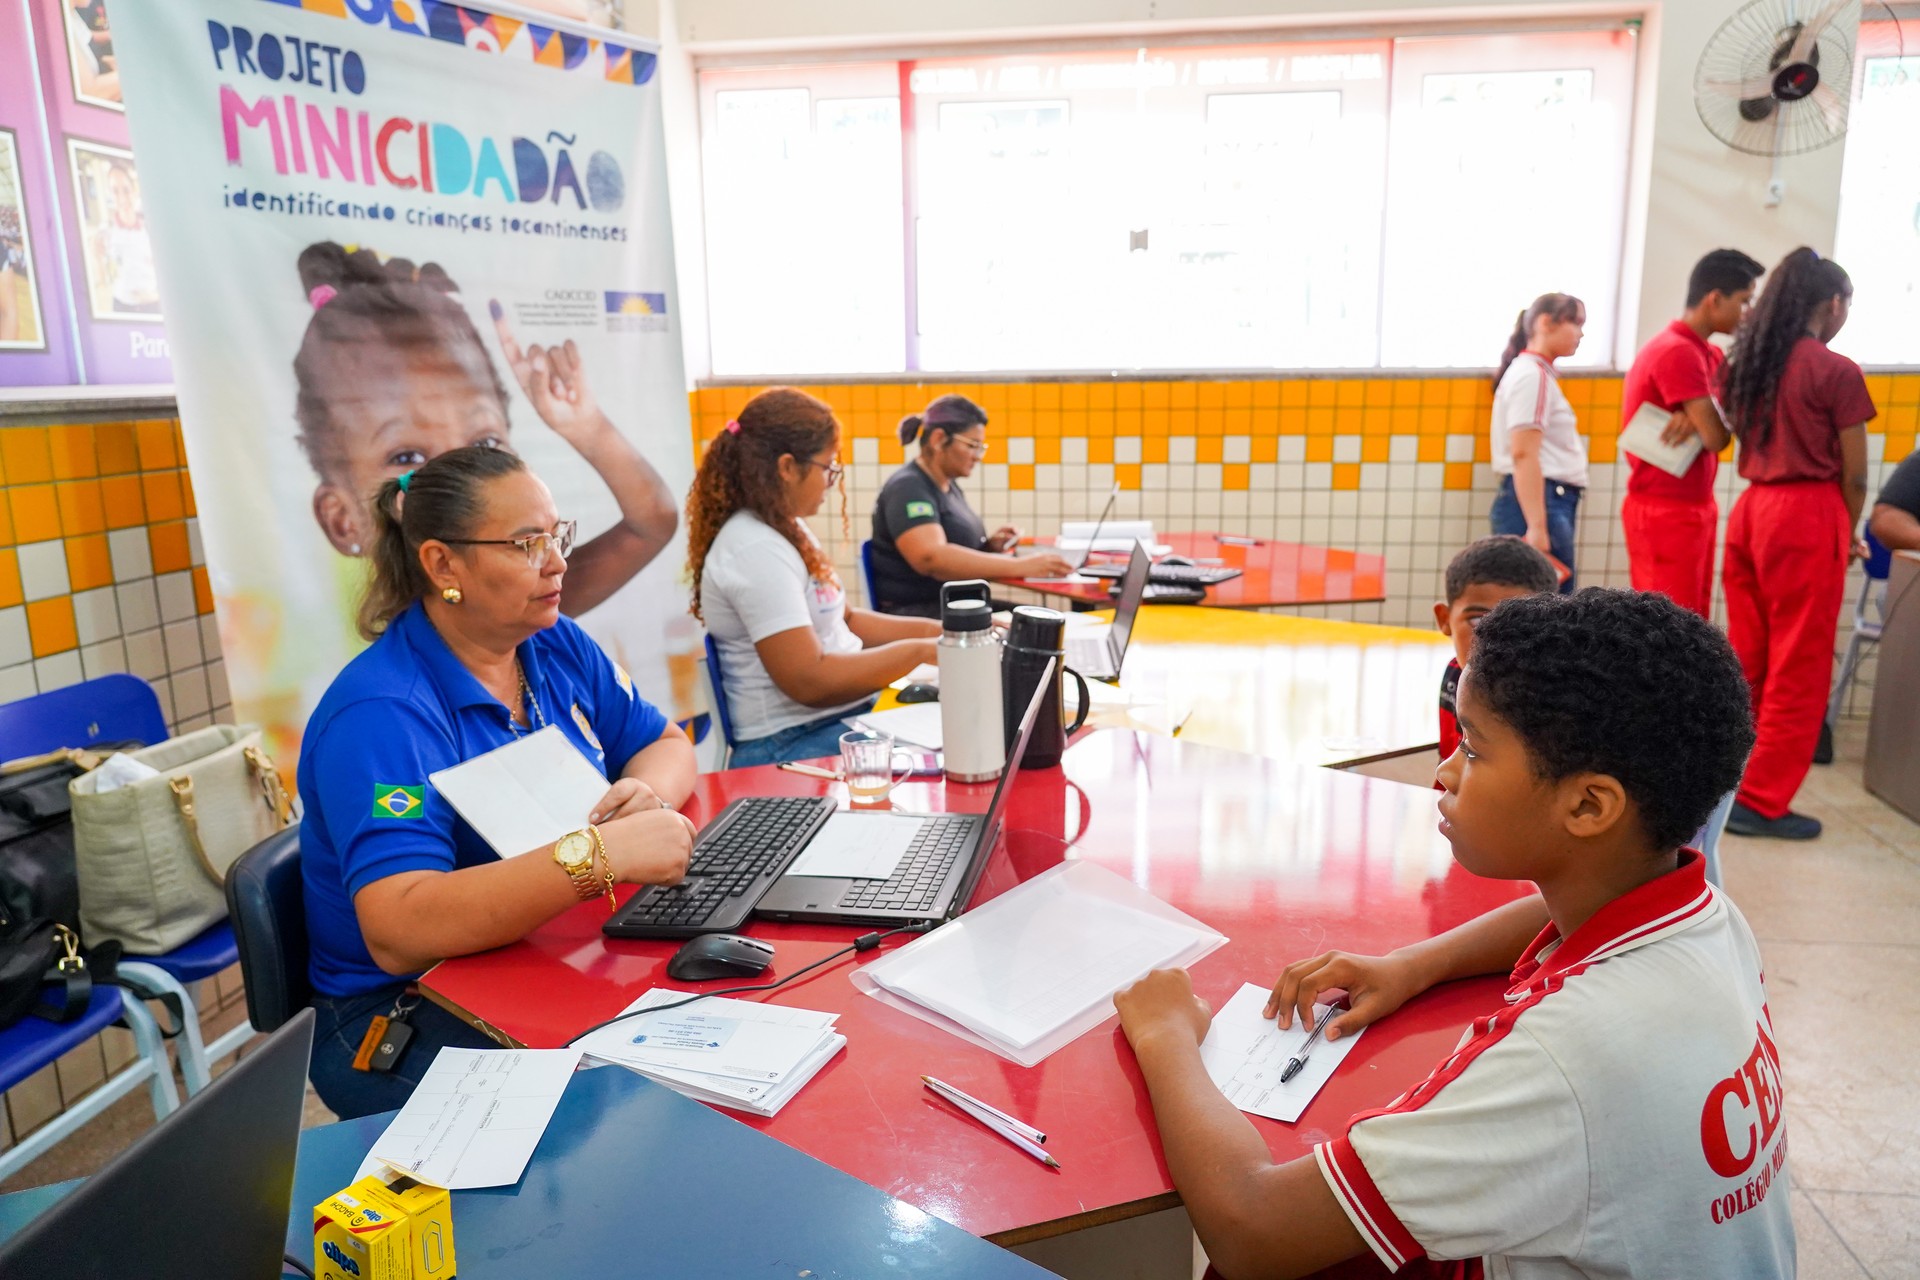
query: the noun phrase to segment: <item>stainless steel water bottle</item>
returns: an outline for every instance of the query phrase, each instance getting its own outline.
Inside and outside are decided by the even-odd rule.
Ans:
[[[992,781],[1000,776],[1008,753],[1002,721],[1002,643],[993,626],[986,582],[969,580],[943,584],[941,604],[942,634],[937,644],[944,765],[948,780],[966,783]]]

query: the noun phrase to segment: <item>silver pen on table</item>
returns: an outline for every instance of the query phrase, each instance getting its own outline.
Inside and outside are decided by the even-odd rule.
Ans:
[[[1329,1006],[1323,1011],[1298,1052],[1290,1057],[1282,1073],[1280,1080],[1283,1084],[1289,1082],[1306,1064],[1314,1046],[1321,1038],[1326,1027],[1341,1010],[1336,1006]]]

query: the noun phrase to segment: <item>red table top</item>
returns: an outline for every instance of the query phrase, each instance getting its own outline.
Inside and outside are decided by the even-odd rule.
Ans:
[[[1226,934],[1232,941],[1194,966],[1196,989],[1217,1008],[1244,982],[1271,983],[1285,963],[1335,947],[1374,954],[1431,935],[1532,889],[1530,885],[1481,880],[1456,867],[1435,828],[1434,793],[1382,780],[1269,760],[1154,735],[1114,730],[1084,734],[1056,769],[1023,772],[1015,784],[1007,826],[973,902],[977,905],[1071,856],[1097,861]],[[761,999],[838,1013],[848,1045],[776,1118],[738,1117],[790,1145],[969,1231],[1011,1244],[1174,1203],[1145,1088],[1116,1021],[1108,1021],[1033,1068],[1022,1068],[857,992],[848,981],[855,955]],[[506,948],[442,963],[421,982],[431,997],[524,1046],[555,1047],[660,983],[674,944],[605,939],[606,907],[589,902]],[[1277,1158],[1292,1159],[1343,1128],[1348,1115],[1395,1099],[1451,1051],[1467,1022],[1498,1000],[1499,981],[1484,979],[1437,988],[1370,1030],[1295,1125],[1254,1118]],[[933,1099],[918,1078],[931,1073],[1044,1130],[1062,1169],[1049,1170]],[[741,795],[816,794],[840,786],[762,766],[703,776],[685,812],[701,822]],[[769,982],[851,942],[858,928],[756,922],[747,930],[779,948]],[[991,788],[933,781],[903,785],[895,798],[907,810],[984,811]]]
[[[1259,539],[1223,542],[1217,532],[1170,532],[1155,535],[1176,554],[1196,561],[1219,560],[1221,567],[1242,568],[1242,576],[1207,588],[1205,606],[1243,608],[1382,601],[1386,596],[1386,564],[1384,556],[1303,544]],[[1102,607],[1111,604],[1108,581],[1081,582],[1016,580],[1006,584]],[[1126,557],[1102,555],[1096,558],[1124,565]]]

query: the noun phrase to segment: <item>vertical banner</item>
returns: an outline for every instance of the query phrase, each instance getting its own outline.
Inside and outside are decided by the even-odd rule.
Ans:
[[[659,705],[690,714],[693,692],[668,679],[668,639],[687,644],[684,547],[675,513],[693,474],[654,53],[636,41],[547,24],[529,12],[414,0],[113,0],[114,43],[167,316],[179,403],[236,714],[269,727],[284,764],[291,762],[307,714],[360,642],[352,624],[371,538],[368,499],[380,483],[458,445],[487,444],[521,453],[580,528],[562,603]]]

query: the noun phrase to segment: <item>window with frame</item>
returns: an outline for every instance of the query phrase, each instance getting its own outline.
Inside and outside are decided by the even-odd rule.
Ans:
[[[1589,305],[1588,342],[1571,364],[1606,364],[1613,346],[1626,188],[1635,39],[1624,30],[1480,37],[1253,43],[974,56],[824,67],[701,70],[713,373],[731,375],[1052,370],[1414,368],[1481,367],[1493,363],[1519,310],[1544,291],[1576,292]],[[870,105],[838,168],[825,165],[829,104],[851,98]],[[806,294],[799,313],[776,300]]]
[[[1920,222],[1920,169],[1913,160],[1913,141],[1920,136],[1920,49],[1902,40],[1902,24],[1891,22],[1863,22],[1856,45],[1857,64],[1845,146],[1835,257],[1851,274],[1856,288],[1849,321],[1833,345],[1864,365],[1920,365]]]

